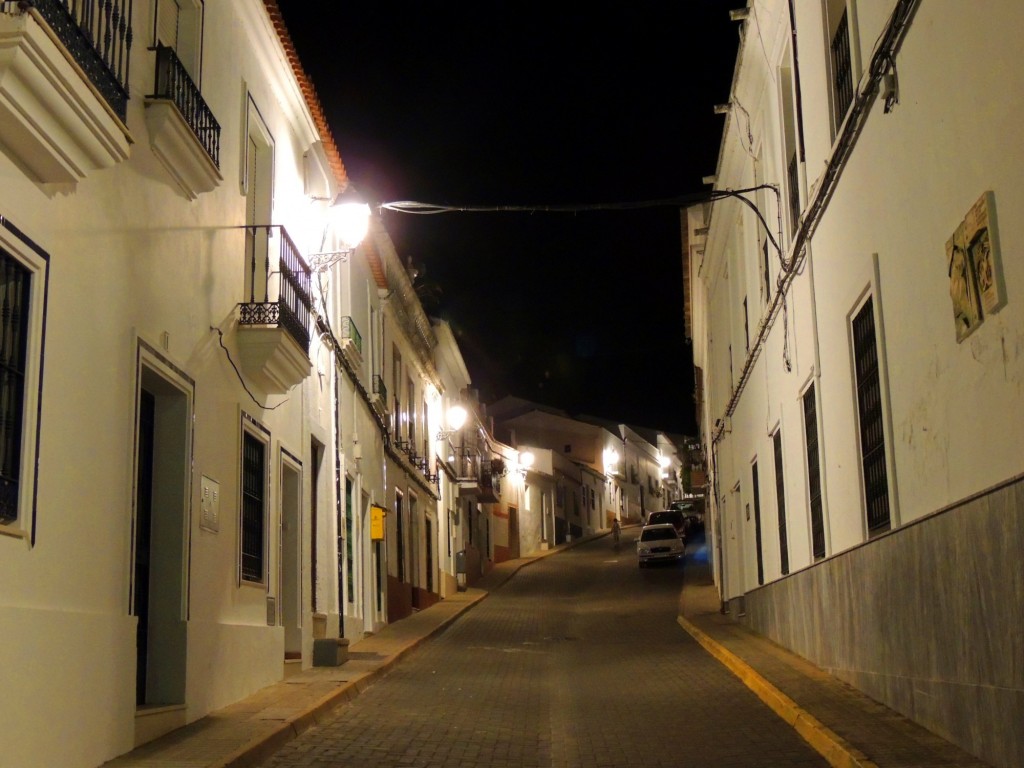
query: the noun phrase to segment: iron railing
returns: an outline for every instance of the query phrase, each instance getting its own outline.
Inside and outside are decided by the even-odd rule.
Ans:
[[[341,318],[340,335],[343,340],[351,340],[355,346],[360,355],[362,354],[362,337],[358,329],[353,320],[350,316],[345,316]]]
[[[215,165],[219,168],[219,155],[220,127],[197,87],[172,48],[158,44],[156,48],[156,71],[154,92],[149,98],[166,99],[175,105],[201,145]]]
[[[791,232],[795,233],[799,219],[800,209],[799,179],[797,154],[794,152],[788,164],[787,173],[789,216]]]
[[[269,253],[269,249],[252,248],[249,253],[250,266],[250,292],[249,301],[240,304],[239,324],[244,325],[269,325],[283,328],[308,352],[310,340],[310,319],[312,306],[310,269],[300,255],[299,250],[281,225],[257,225],[250,228],[251,242],[255,243],[261,229],[269,239],[270,230],[278,229],[280,242],[278,272],[278,295],[275,301],[271,296],[271,274],[269,270],[269,260],[264,260],[262,276],[256,273],[261,251]]]
[[[13,0],[0,3],[0,13],[11,13],[28,8],[34,8],[117,116],[125,123],[127,112],[130,52],[132,41],[132,0]]]
[[[372,393],[376,395],[380,396],[382,402],[387,403],[387,389],[382,377],[378,374],[374,374],[372,377]]]

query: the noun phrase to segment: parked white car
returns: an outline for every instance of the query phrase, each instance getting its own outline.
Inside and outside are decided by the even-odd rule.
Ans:
[[[684,542],[679,536],[674,526],[668,523],[643,526],[636,543],[637,549],[638,566],[642,568],[649,562],[668,561],[678,562],[682,560],[684,553]]]

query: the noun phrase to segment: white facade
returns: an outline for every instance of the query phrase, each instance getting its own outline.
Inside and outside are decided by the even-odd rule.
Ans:
[[[561,411],[509,396],[492,406],[503,431],[507,431],[513,443],[549,449],[574,462],[581,469],[579,499],[565,523],[567,534],[578,536],[595,530],[608,529],[613,519],[640,521],[643,514],[667,508],[671,495],[677,491],[680,463],[674,443],[663,433],[589,419],[574,419]],[[555,543],[561,543],[555,530]]]
[[[1024,13],[1019,3],[899,2],[892,0],[829,0],[805,3],[759,0],[748,5],[714,186],[716,202],[689,210],[689,289],[693,310],[694,361],[702,377],[701,425],[709,468],[709,529],[722,556],[716,577],[728,611],[998,766],[1024,762],[1019,727],[1024,676],[1009,660],[1021,657],[1019,644],[992,639],[1022,636],[1020,611],[989,611],[987,605],[1020,605],[1022,514],[1018,481],[1024,469],[1018,445],[1024,422],[1024,358],[1016,352],[1024,315],[1013,297],[1024,276],[1024,262],[1015,257],[1024,229],[1012,215],[1023,195],[1024,154],[1013,140],[1023,113],[1024,78],[1011,50]],[[764,222],[737,195],[760,210]]]
[[[6,646],[0,684],[14,706],[4,728],[3,762],[12,765],[95,766],[312,664],[314,640],[342,636],[356,639],[398,617],[388,612],[388,573],[397,567],[396,497],[403,494],[409,518],[405,583],[436,599],[444,589],[439,573],[452,573],[446,514],[440,513],[431,405],[445,394],[432,360],[435,341],[399,260],[378,224],[370,240],[354,251],[339,241],[328,206],[347,184],[344,167],[272,0],[206,3],[134,2],[131,47],[115,34],[111,80],[86,81],[86,69],[37,9],[0,3],[0,131],[0,270],[5,297],[0,492],[0,628]],[[377,507],[389,511],[385,541],[371,541],[371,516]],[[448,364],[452,387],[469,383],[463,366]],[[418,462],[394,444],[415,439]],[[403,363],[396,375],[392,350],[400,349]],[[461,360],[451,338],[446,358]]]

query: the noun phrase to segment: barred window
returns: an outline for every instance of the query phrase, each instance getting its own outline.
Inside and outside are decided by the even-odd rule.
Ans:
[[[19,482],[22,462],[22,433],[24,412],[29,303],[31,287],[31,272],[10,256],[0,250],[0,522],[9,522],[18,519]]]
[[[803,402],[808,484],[812,540],[812,552],[815,560],[823,558],[826,552],[824,529],[822,495],[818,439],[816,395],[813,384],[804,395]]]
[[[756,554],[757,577],[759,586],[764,584],[764,572],[761,521],[758,468],[756,459],[752,465],[752,484],[754,511],[755,538]]]
[[[266,446],[259,438],[247,431],[243,431],[241,542],[241,575],[243,581],[260,583],[264,581],[265,564],[266,454]]]
[[[830,36],[831,79],[835,126],[834,131],[838,131],[852,103],[854,94],[851,48],[851,41],[848,10],[843,5],[833,24],[831,17],[830,24],[834,27]]]
[[[778,517],[778,531],[780,547],[780,569],[783,576],[789,573],[789,560],[787,526],[784,481],[783,458],[782,451],[781,430],[777,430],[773,436],[773,445]]]
[[[890,529],[890,510],[880,380],[873,308],[873,301],[869,298],[853,320],[853,335],[863,479],[864,487],[868,529],[872,532],[881,532]]]

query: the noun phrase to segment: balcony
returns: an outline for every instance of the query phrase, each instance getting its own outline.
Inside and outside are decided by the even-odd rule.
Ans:
[[[152,150],[188,199],[194,199],[200,194],[213,190],[223,180],[219,170],[220,127],[190,76],[172,48],[158,45],[156,49],[156,65],[154,93],[146,98],[146,119]]]
[[[456,457],[455,468],[458,480],[459,497],[472,498],[481,503],[493,503],[499,501],[501,479],[504,475],[505,469],[504,462],[499,459],[488,461],[471,449],[460,451]]]
[[[339,341],[342,355],[353,369],[358,371],[362,365],[362,337],[357,327],[350,316],[341,317],[339,332],[340,337]]]
[[[111,167],[128,158],[130,139],[126,125],[128,69],[131,44],[131,0],[81,0],[71,3],[60,0],[0,0],[0,130],[5,151],[38,183],[76,183],[92,171]]]
[[[381,418],[386,420],[388,415],[388,393],[382,377],[375,373],[372,378],[371,404],[380,416]]]
[[[308,354],[310,341],[310,319],[312,303],[310,270],[283,226],[259,225],[246,228],[247,257],[249,294],[248,301],[239,304],[238,337],[242,368],[267,393],[283,394],[310,375],[311,366]],[[277,264],[272,266],[270,255],[277,240]]]

